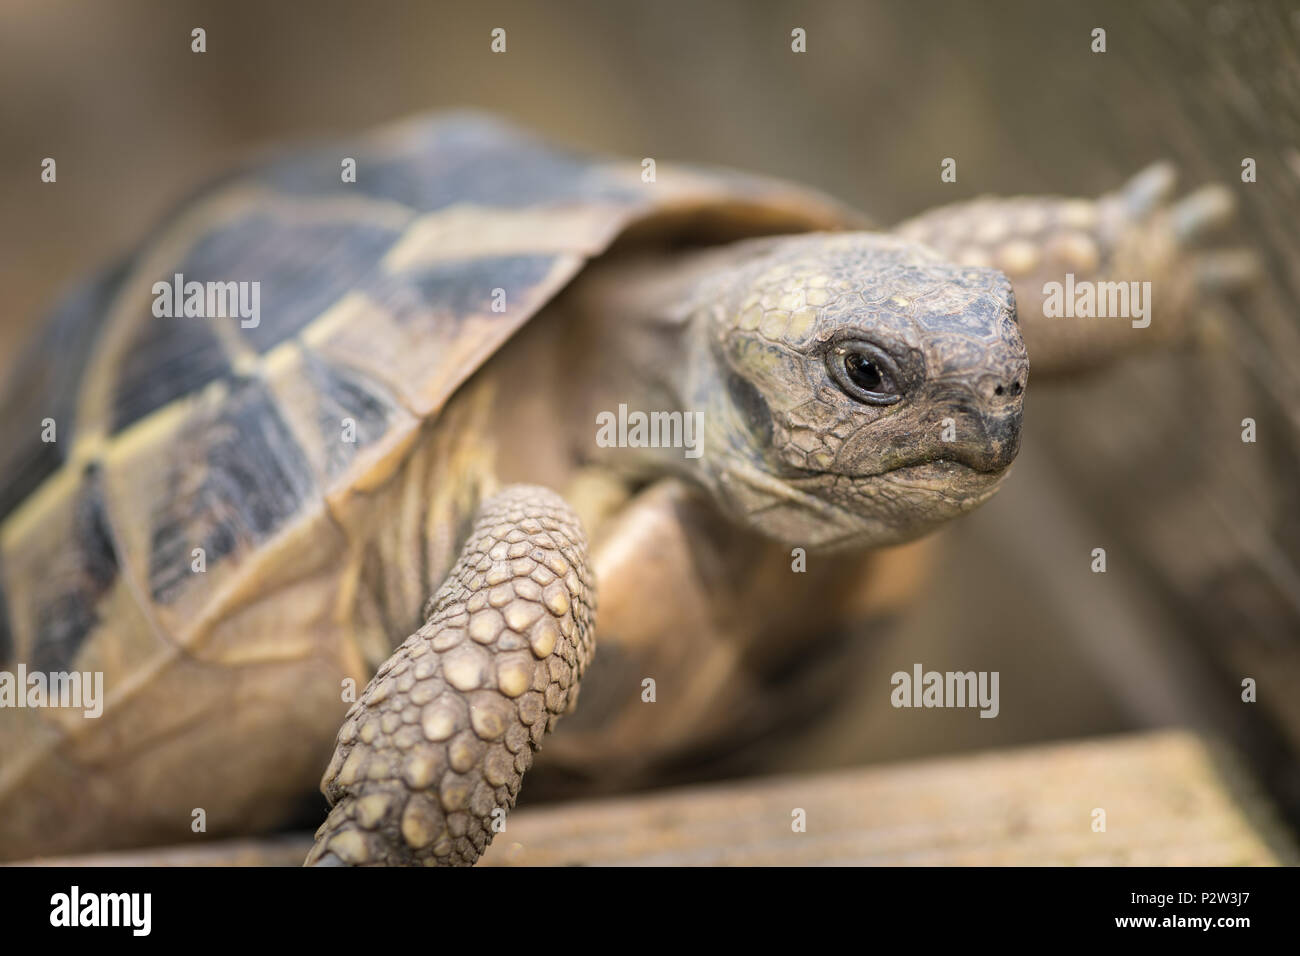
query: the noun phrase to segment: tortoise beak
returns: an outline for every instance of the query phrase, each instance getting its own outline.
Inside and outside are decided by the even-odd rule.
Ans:
[[[1018,453],[1020,446],[1021,425],[1022,417],[1018,404],[1013,413],[987,414],[981,418],[985,439],[984,445],[980,453],[970,457],[969,465],[977,470],[985,472],[1000,472],[1008,468]]]
[[[957,440],[945,443],[941,455],[979,472],[998,473],[1006,470],[1019,452],[1023,412],[1022,387],[1018,385],[997,387],[984,384],[984,388],[971,388],[963,401],[955,403],[954,416],[959,423]]]

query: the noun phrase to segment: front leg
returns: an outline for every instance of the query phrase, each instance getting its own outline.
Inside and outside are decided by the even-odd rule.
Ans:
[[[1094,200],[1050,197],[979,198],[934,209],[895,227],[901,235],[927,244],[957,263],[998,268],[1012,279],[1033,378],[1100,366],[1131,351],[1183,341],[1195,335],[1212,299],[1248,286],[1258,273],[1258,261],[1252,253],[1236,249],[1207,247],[1204,242],[1228,224],[1234,215],[1233,195],[1221,185],[1208,185],[1170,205],[1176,177],[1169,164],[1156,164],[1141,172],[1119,190]],[[1062,318],[1044,316],[1045,284],[1064,283],[1067,273],[1077,283],[1150,282],[1150,326],[1138,329],[1122,318]]]
[[[307,865],[469,865],[481,855],[514,802],[543,735],[577,702],[578,683],[594,651],[594,594],[585,536],[574,513],[559,496],[541,487],[514,485],[485,501],[455,567],[426,607],[427,622],[385,661],[346,718],[320,788],[333,806],[306,860]]]

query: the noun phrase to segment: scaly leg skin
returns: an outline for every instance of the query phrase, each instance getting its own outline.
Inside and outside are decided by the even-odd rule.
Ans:
[[[999,268],[1012,279],[1033,378],[1090,369],[1142,348],[1178,343],[1196,336],[1210,299],[1249,287],[1260,270],[1255,254],[1237,249],[1208,248],[1203,244],[1234,219],[1234,196],[1222,185],[1207,185],[1171,205],[1176,175],[1171,165],[1159,162],[1138,174],[1121,189],[1093,200],[1046,197],[981,198],[938,208],[899,225],[895,232],[929,245],[957,263]],[[1044,284],[1063,281],[1071,272],[1076,282],[1151,282],[1151,325],[1138,329],[1122,318],[1050,318],[1043,315]]]
[[[380,668],[346,718],[320,788],[333,806],[306,860],[306,865],[470,865],[479,858],[515,802],[522,780],[545,733],[576,704],[579,681],[594,652],[594,589],[587,561],[587,543],[577,517],[560,496],[542,487],[515,485],[486,500],[455,566],[425,609],[426,624],[406,640]]]

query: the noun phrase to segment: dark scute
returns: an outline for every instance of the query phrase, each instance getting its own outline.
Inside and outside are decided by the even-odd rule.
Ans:
[[[142,306],[148,313],[146,320],[135,330],[130,347],[123,359],[114,391],[112,429],[115,434],[178,398],[198,390],[218,378],[231,372],[231,365],[215,333],[208,325],[209,319],[178,317],[161,318],[153,316],[151,299]]]
[[[233,222],[202,238],[173,271],[183,275],[185,282],[260,282],[259,324],[245,327],[238,317],[172,320],[192,323],[231,322],[257,351],[264,352],[297,333],[350,290],[373,269],[401,234],[399,230],[344,219],[334,222],[299,222],[258,212]],[[158,277],[158,281],[171,281],[172,275]]]
[[[0,464],[4,469],[0,474],[0,522],[10,513],[47,478],[59,468],[65,459],[63,451],[67,441],[45,442],[40,439],[40,422],[43,417],[37,410],[32,416],[24,416],[20,421],[21,430],[5,436],[11,443],[9,453],[2,456],[7,460]],[[56,424],[65,420],[55,416]],[[8,466],[8,458],[15,460]]]
[[[750,434],[754,436],[760,447],[770,447],[773,434],[773,426],[770,408],[756,386],[733,371],[728,373],[727,380],[728,394],[733,404],[742,414]]]
[[[77,503],[75,537],[81,548],[83,567],[88,581],[94,590],[100,593],[106,591],[118,574],[117,553],[104,505],[102,482],[98,466],[92,464],[86,468],[84,489]]]
[[[77,653],[92,629],[98,622],[98,616],[79,594],[67,593],[58,596],[39,611],[37,621],[37,637],[28,666],[30,670],[47,673],[72,670]]]
[[[534,286],[547,276],[555,266],[558,257],[550,255],[516,255],[452,261],[391,276],[376,277],[376,281],[366,287],[366,292],[400,320],[413,315],[422,317],[430,313],[456,319],[472,314],[491,314],[494,288],[504,289],[507,312]]]
[[[5,443],[0,444],[0,520],[2,520],[63,463],[75,433],[74,416],[80,383],[113,301],[130,265],[127,260],[99,273],[64,297],[45,321],[42,334],[28,346],[23,355],[11,367],[12,378],[3,390]],[[47,417],[55,419],[57,442],[41,441],[41,421]]]
[[[252,549],[282,528],[316,492],[308,462],[263,382],[239,378],[215,415],[191,425],[168,461],[167,487],[153,516],[150,565],[150,589],[154,599],[163,604],[173,601],[194,573],[191,569],[192,549],[202,546],[208,573],[215,563],[241,548]]]
[[[84,482],[74,505],[74,530],[66,546],[72,549],[73,575],[60,592],[42,606],[37,616],[37,629],[30,662],[32,669],[46,672],[71,670],[79,649],[99,620],[95,607],[117,579],[119,567],[116,549],[104,506],[102,483],[97,466],[91,465],[86,470]]]
[[[397,406],[396,401],[383,386],[357,370],[333,366],[308,349],[304,349],[304,369],[320,400],[319,415],[320,440],[327,451],[327,476],[332,480],[345,469],[357,452],[384,436]],[[342,441],[344,418],[351,418],[355,423],[355,442]]]

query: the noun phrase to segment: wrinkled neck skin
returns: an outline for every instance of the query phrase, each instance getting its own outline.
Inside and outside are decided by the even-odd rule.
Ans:
[[[574,420],[584,424],[575,437],[579,456],[609,468],[640,484],[673,475],[701,487],[732,517],[742,521],[742,510],[792,493],[769,475],[770,462],[755,459],[752,435],[771,431],[762,400],[745,381],[729,374],[711,339],[709,309],[722,308],[719,286],[766,247],[763,239],[701,250],[620,257],[595,264],[567,297],[564,308],[572,315],[569,355],[584,357],[583,368],[572,376]],[[682,427],[669,420],[678,447],[644,447],[635,429],[634,413],[675,413]],[[598,440],[602,422],[612,426],[603,437],[628,440],[612,447]],[[645,438],[664,430],[650,419]]]

